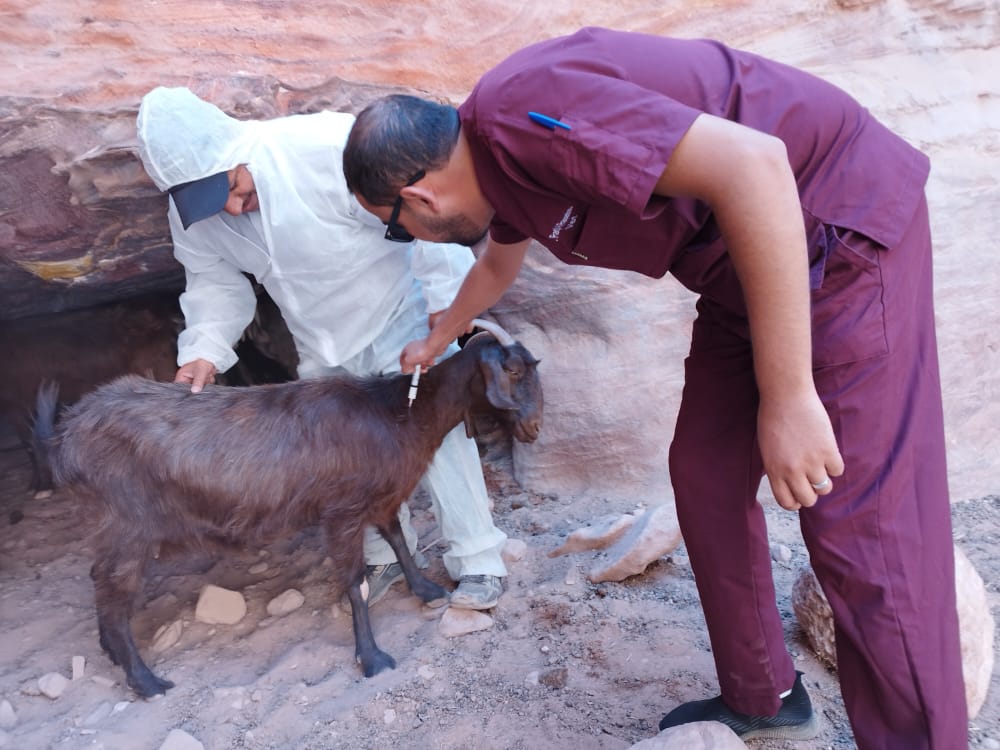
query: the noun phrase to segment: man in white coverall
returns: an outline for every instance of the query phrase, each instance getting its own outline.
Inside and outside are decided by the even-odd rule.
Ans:
[[[342,170],[342,151],[355,118],[347,113],[325,112],[259,121],[238,121],[184,88],[156,88],[143,97],[137,120],[139,150],[144,167],[159,189],[170,192],[168,215],[175,255],[186,270],[186,289],[179,299],[187,326],[178,339],[178,382],[191,382],[194,393],[238,361],[233,347],[253,317],[257,299],[245,272],[253,275],[277,304],[293,337],[299,357],[298,378],[310,378],[342,372],[363,375],[399,372],[399,355],[406,342],[428,335],[428,314],[448,308],[474,259],[470,250],[459,245],[390,241],[380,220],[363,209],[347,189]],[[477,447],[460,425],[447,436],[422,480],[448,549],[442,558],[450,576],[459,582],[450,599],[451,606],[485,610],[497,604],[506,570],[500,551],[507,536],[493,525]],[[364,541],[370,604],[378,600],[403,573],[388,543],[371,527]],[[416,553],[416,538],[405,503],[399,515],[410,552]],[[391,471],[393,467],[371,466],[373,472]]]

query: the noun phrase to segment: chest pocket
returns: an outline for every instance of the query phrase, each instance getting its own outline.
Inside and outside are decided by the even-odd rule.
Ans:
[[[681,245],[667,234],[671,227],[659,219],[639,220],[623,211],[616,211],[601,207],[592,207],[578,215],[573,232],[561,231],[557,243],[550,238],[543,242],[554,254],[566,263],[637,272],[655,278],[663,277],[670,265],[671,248]]]

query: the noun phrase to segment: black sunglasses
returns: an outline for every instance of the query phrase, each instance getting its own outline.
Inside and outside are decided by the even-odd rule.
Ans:
[[[385,234],[385,239],[396,242],[407,243],[414,241],[414,236],[398,224],[398,217],[401,209],[403,198],[400,192],[395,202],[387,224],[387,228]],[[425,176],[425,170],[421,169],[408,180],[404,186],[405,187],[411,186],[417,182]]]

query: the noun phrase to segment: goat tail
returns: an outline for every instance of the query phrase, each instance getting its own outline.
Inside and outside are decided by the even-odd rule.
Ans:
[[[32,430],[31,448],[36,464],[39,476],[38,489],[50,489],[52,485],[52,456],[56,417],[58,406],[59,385],[56,381],[42,380],[39,385],[36,397],[36,406]]]

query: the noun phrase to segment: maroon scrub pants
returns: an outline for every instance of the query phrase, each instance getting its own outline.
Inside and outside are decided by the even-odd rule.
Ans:
[[[840,686],[860,750],[967,750],[967,710],[961,669],[941,395],[934,328],[930,231],[924,202],[899,246],[885,250],[859,234],[827,227],[821,285],[812,294],[814,378],[829,415],[847,468],[832,492],[798,514],[814,570],[834,612]],[[783,626],[776,606],[765,520],[756,496],[764,472],[755,436],[758,401],[747,325],[738,284],[727,262],[705,272],[670,463],[679,517],[705,613],[723,698],[735,711],[772,716],[780,706],[779,694],[792,686],[795,670],[783,639]]]

